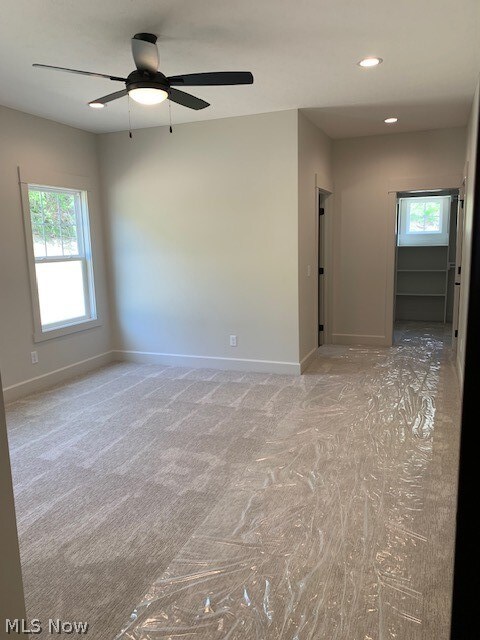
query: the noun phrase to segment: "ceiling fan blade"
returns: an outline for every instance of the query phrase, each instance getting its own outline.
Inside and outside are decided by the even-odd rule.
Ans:
[[[192,95],[176,89],[172,88],[169,91],[169,96],[170,100],[176,103],[189,108],[196,110],[201,110],[211,105],[209,103],[199,98]]]
[[[131,40],[132,53],[136,67],[140,71],[145,71],[153,74],[158,72],[159,62],[158,50],[156,44],[157,38],[154,34],[142,33],[137,33]]]
[[[109,79],[114,81],[118,81],[125,82],[126,78],[119,77],[106,74],[73,69],[61,67],[36,63],[31,66],[38,68],[43,68],[45,69],[62,71],[81,75],[97,77]]]
[[[254,80],[253,75],[249,72],[210,72],[206,73],[197,73],[173,76],[168,78],[170,85],[185,86],[210,86],[231,85],[252,84]]]
[[[114,100],[118,99],[127,95],[128,93],[127,89],[123,89],[125,90],[118,91],[104,96],[98,99],[89,102],[89,105],[102,104],[106,104]]]

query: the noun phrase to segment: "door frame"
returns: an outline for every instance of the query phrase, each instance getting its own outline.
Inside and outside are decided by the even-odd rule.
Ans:
[[[315,260],[314,264],[315,274],[315,304],[314,321],[315,337],[317,348],[321,348],[318,344],[318,328],[320,323],[319,310],[319,277],[320,256],[319,251],[321,241],[322,247],[324,272],[323,289],[322,295],[323,311],[322,316],[324,328],[323,333],[323,343],[321,346],[331,343],[332,324],[331,320],[332,270],[333,263],[332,258],[332,238],[333,228],[332,224],[333,208],[333,193],[317,185],[317,174],[315,177],[315,213],[316,217],[315,228]],[[325,214],[323,218],[322,233],[320,235],[320,221],[319,210],[321,197],[324,198],[323,204],[325,210]]]
[[[388,207],[387,226],[386,269],[385,324],[385,335],[388,342],[387,346],[392,346],[394,342],[394,327],[395,317],[394,313],[395,295],[396,262],[397,208],[397,192],[412,191],[431,191],[439,189],[459,189],[463,179],[462,174],[451,174],[443,176],[426,178],[402,178],[394,179],[388,186]]]
[[[458,336],[459,320],[460,302],[461,280],[461,270],[463,247],[464,225],[464,215],[465,193],[466,182],[465,178],[460,188],[457,201],[456,220],[456,246],[455,261],[454,284],[454,295],[452,317],[452,350],[455,355],[458,347]]]

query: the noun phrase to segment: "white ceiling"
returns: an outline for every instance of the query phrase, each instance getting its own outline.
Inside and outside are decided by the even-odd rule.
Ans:
[[[480,0],[1,0],[2,18],[0,25],[0,104],[96,132],[128,129],[128,100],[124,98],[97,112],[85,106],[88,101],[122,88],[121,84],[106,80],[35,69],[30,64],[38,62],[124,76],[134,69],[129,40],[135,32],[146,31],[159,35],[161,70],[167,75],[218,70],[251,70],[256,78],[254,86],[194,88],[190,91],[212,103],[211,108],[197,112],[172,104],[173,121],[177,123],[305,107],[307,115],[334,138],[465,125],[480,66]],[[132,128],[168,124],[168,107],[165,103],[151,108],[132,104]],[[355,63],[367,55],[379,55],[385,62],[376,69],[361,69]],[[397,125],[387,127],[382,120],[394,114],[400,119]]]

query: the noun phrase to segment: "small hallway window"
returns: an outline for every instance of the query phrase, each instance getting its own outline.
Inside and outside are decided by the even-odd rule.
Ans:
[[[407,233],[411,234],[415,233],[442,233],[441,203],[437,201],[427,200],[429,201],[418,202],[412,201],[408,203],[408,216]]]
[[[29,257],[34,312],[35,340],[43,340],[90,327],[97,319],[89,219],[86,191],[28,184],[27,188],[28,192],[28,210],[26,214],[27,246],[30,250]]]
[[[443,246],[448,244],[449,228],[450,196],[432,196],[428,197],[413,197],[399,198],[398,244],[406,246],[422,245]]]

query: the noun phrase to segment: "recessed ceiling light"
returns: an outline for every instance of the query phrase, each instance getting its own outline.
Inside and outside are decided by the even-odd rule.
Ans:
[[[385,123],[390,124],[396,123],[398,120],[398,118],[394,117],[389,117],[384,120]]]
[[[357,64],[362,67],[366,68],[373,67],[377,66],[383,62],[383,59],[378,57],[368,57],[359,61]]]
[[[101,109],[105,107],[106,105],[106,104],[99,102],[90,102],[89,105],[91,108],[96,109]]]

